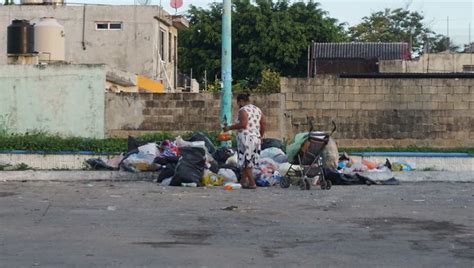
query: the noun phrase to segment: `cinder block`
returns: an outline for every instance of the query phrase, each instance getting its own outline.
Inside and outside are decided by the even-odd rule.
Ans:
[[[360,110],[361,108],[361,102],[356,102],[348,101],[350,102],[345,102],[345,107],[347,110]],[[351,111],[352,114],[353,111]]]
[[[354,100],[354,94],[339,94],[338,99],[340,101],[345,101],[343,102],[352,101]]]
[[[454,105],[454,110],[467,110],[471,107],[469,107],[469,102],[459,102]]]
[[[369,86],[360,86],[359,89],[359,93],[362,94],[375,94],[375,87]]]
[[[447,100],[446,94],[435,94],[431,96],[431,101],[438,102],[446,102]]]
[[[324,94],[323,100],[326,101],[338,101],[338,94]]]
[[[438,109],[445,110],[453,110],[454,108],[454,102],[440,102],[438,106]]]
[[[372,102],[361,102],[361,109],[364,110],[377,110],[377,104]]]
[[[331,109],[331,106],[330,102],[318,102],[316,105],[317,108],[320,109],[326,110],[327,109]]]
[[[337,116],[340,117],[352,117],[352,113],[354,113],[350,110],[346,110],[348,109],[344,110],[338,110],[337,112]]]
[[[330,102],[330,105],[331,109],[345,109],[345,102]]]
[[[401,101],[406,102],[415,102],[416,100],[416,95],[414,94],[408,94],[404,95],[401,95]]]
[[[292,101],[287,101],[286,104],[286,109],[291,110],[297,110],[301,108],[301,106],[300,102]]]
[[[391,102],[383,101],[384,102],[379,102],[375,103],[376,105],[376,109],[381,110],[393,109],[392,108],[392,104]]]
[[[425,110],[433,110],[438,109],[438,104],[440,103],[436,102],[423,102],[422,105],[422,109]]]
[[[438,93],[437,88],[438,90],[438,87],[430,86],[422,86],[422,94],[436,94]]]
[[[459,86],[455,87],[452,87],[454,95],[455,94],[469,94],[469,90],[470,91],[468,86]]]
[[[389,88],[384,86],[380,86],[378,85],[375,89],[375,94],[388,94],[390,93],[390,89]]]
[[[463,99],[464,95],[462,94],[447,94],[447,101],[450,102],[459,102],[463,101]]]
[[[315,109],[316,107],[316,103],[313,101],[305,101],[301,102],[301,108],[304,109]]]
[[[418,94],[420,95],[415,95],[415,101],[420,102],[427,102],[431,101],[432,97],[432,95],[430,94]]]

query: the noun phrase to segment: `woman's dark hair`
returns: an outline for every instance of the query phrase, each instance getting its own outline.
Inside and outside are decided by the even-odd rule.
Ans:
[[[239,93],[237,97],[237,101],[246,101],[246,102],[250,100],[250,93],[246,92],[242,93]]]

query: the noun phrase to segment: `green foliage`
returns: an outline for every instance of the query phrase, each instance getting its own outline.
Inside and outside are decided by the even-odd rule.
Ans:
[[[221,81],[219,80],[215,80],[213,83],[209,84],[208,84],[207,88],[207,92],[216,93],[221,91],[221,86],[222,88]]]
[[[256,87],[254,91],[258,93],[265,93],[267,94],[272,93],[276,93],[280,92],[280,74],[269,69],[264,69],[261,74],[262,78],[258,85]]]
[[[71,152],[88,151],[96,153],[110,153],[127,152],[127,139],[123,138],[92,139],[73,137],[68,137],[66,138],[39,132],[34,133],[22,134],[15,134],[0,136],[0,151],[10,151],[15,150],[51,152]],[[136,138],[138,142],[160,142],[164,140],[175,140],[176,136],[166,132],[152,133],[143,135]],[[214,145],[219,146],[220,143],[217,141],[217,137],[221,130],[214,131],[202,131],[208,137]],[[182,135],[183,139],[188,139],[195,133],[189,132]],[[235,136],[234,138],[233,144],[236,145]]]
[[[438,35],[426,38],[425,48],[425,52],[428,53],[437,53],[447,51],[449,48],[449,51],[456,52],[460,50],[460,47],[454,44],[453,43],[448,37],[444,35],[438,34]]]
[[[448,152],[455,153],[469,153],[474,155],[474,148],[440,148],[422,147],[410,146],[408,147],[404,147],[382,148],[371,148],[367,147],[363,148],[339,148],[339,152],[355,153],[356,152],[441,152],[450,153]]]
[[[10,131],[11,116],[8,114],[4,114],[6,115],[0,115],[0,137],[8,135]]]
[[[14,5],[15,4],[14,0],[5,0],[4,3],[4,5]]]
[[[261,78],[261,72],[266,69],[271,69],[285,76],[302,76],[306,75],[307,59],[307,48],[311,41],[328,42],[345,41],[347,38],[342,25],[332,18],[328,17],[326,12],[319,8],[319,3],[312,0],[305,2],[296,2],[292,4],[287,0],[274,1],[270,0],[242,0],[233,2],[232,29],[233,76],[235,81],[247,81],[248,85],[237,83],[237,89],[255,86]],[[207,9],[190,6],[189,13],[190,27],[180,32],[179,47],[179,52],[181,56],[180,69],[185,71],[192,68],[197,77],[203,77],[206,70],[209,77],[215,77],[220,74],[221,42],[221,24],[222,4],[213,2]]]
[[[361,23],[355,26],[349,28],[349,33],[353,41],[370,42],[407,42],[412,44],[413,52],[421,52],[428,36],[432,36],[433,32],[427,27],[423,23],[424,16],[418,12],[412,12],[406,9],[399,8],[397,9],[386,9],[382,11],[373,12],[369,17],[363,17]]]

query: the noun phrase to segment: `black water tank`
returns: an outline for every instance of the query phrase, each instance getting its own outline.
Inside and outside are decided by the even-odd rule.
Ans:
[[[7,31],[7,54],[30,54],[34,53],[34,27],[30,24],[28,20],[13,20],[11,25],[8,26]]]

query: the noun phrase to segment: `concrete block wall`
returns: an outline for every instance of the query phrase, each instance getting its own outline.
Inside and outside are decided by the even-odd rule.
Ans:
[[[204,93],[197,94],[191,93],[157,94],[145,93],[123,93],[119,94],[113,93],[107,93],[106,102],[106,126],[108,136],[116,136],[121,137],[129,135],[140,135],[149,132],[155,132],[159,131],[175,133],[177,134],[192,131],[204,130],[208,131],[220,129],[219,113],[220,109],[220,94]],[[280,94],[272,95],[256,95],[252,97],[255,104],[262,108],[267,120],[267,136],[272,137],[280,137],[280,131],[279,127],[280,117]],[[238,110],[235,100],[233,103],[233,118],[237,116]]]
[[[398,146],[463,147],[474,146],[474,79],[343,79],[332,76],[321,76],[314,79],[301,79],[296,78],[282,79],[282,93],[285,99],[285,116],[289,119],[286,127],[287,131],[286,135],[290,137],[299,131],[307,129],[307,116],[314,117],[317,129],[330,130],[330,123],[333,119],[339,126],[335,136],[340,146],[349,147],[389,147]]]
[[[296,133],[308,130],[307,117],[314,118],[316,130],[330,131],[332,119],[337,123],[338,129],[334,136],[342,147],[405,147],[409,146],[434,147],[474,147],[474,79],[343,79],[332,76],[320,76],[314,79],[284,78],[281,82],[282,93],[252,96],[253,102],[262,109],[267,118],[268,126],[267,136],[283,139],[291,139]],[[146,93],[134,94],[123,94],[107,93],[106,110],[106,127],[108,136],[139,135],[148,132],[164,131],[178,133],[201,130],[219,130],[219,94],[203,93],[150,94]],[[237,116],[237,108],[234,100],[233,117]]]

